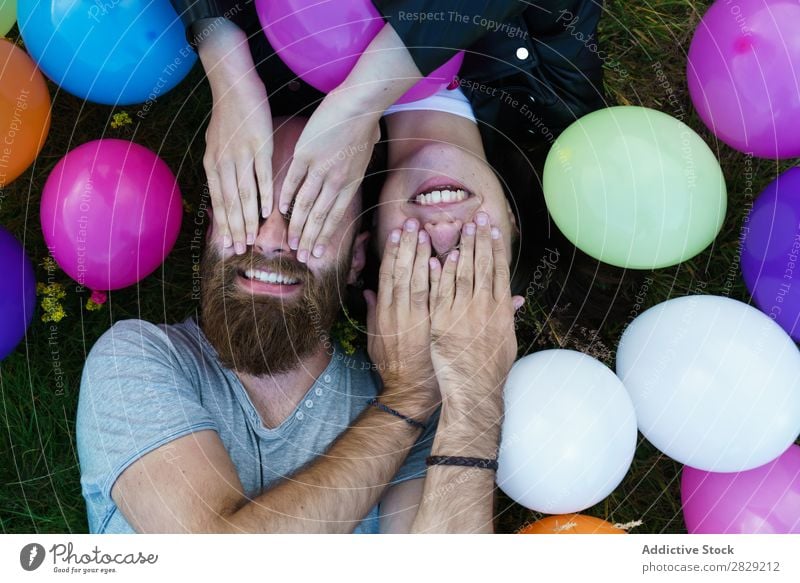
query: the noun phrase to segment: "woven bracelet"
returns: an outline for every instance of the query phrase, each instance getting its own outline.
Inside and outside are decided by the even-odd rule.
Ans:
[[[426,425],[399,412],[379,402],[378,398],[373,398],[368,403],[368,405],[374,406],[383,411],[404,420],[405,422],[414,427],[424,430],[426,429]]]
[[[498,467],[498,463],[496,459],[479,458],[456,456],[430,456],[426,458],[426,465],[450,465],[468,467],[473,467],[497,471]]]

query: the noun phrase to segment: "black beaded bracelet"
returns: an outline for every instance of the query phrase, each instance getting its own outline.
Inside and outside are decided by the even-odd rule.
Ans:
[[[426,425],[399,412],[381,403],[377,398],[372,398],[367,405],[374,406],[383,411],[399,418],[402,419],[410,425],[416,428],[424,430],[426,429]]]
[[[456,456],[430,456],[426,458],[426,465],[449,465],[469,467],[473,467],[497,471],[498,467],[498,463],[496,459],[479,458]]]

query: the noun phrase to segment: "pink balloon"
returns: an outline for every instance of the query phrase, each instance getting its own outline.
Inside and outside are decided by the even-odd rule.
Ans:
[[[353,68],[361,54],[386,23],[370,0],[256,0],[256,9],[265,34],[278,55],[295,74],[320,91],[327,93],[341,84]],[[459,53],[416,84],[399,99],[397,103],[406,103],[428,97],[451,83],[459,70],[464,58],[463,51]]]
[[[696,31],[689,50],[687,74],[691,98],[702,120],[717,137],[737,150],[766,158],[788,158],[800,156],[800,70],[800,45],[797,34],[800,29],[800,4],[795,0],[738,0],[734,3],[718,0],[706,13]]]
[[[128,141],[113,139],[101,139],[78,146],[60,160],[47,179],[41,201],[41,223],[47,245],[60,267],[79,284],[98,291],[118,289],[134,284],[153,272],[170,252],[178,236],[182,215],[182,198],[174,176],[164,161],[147,148]]]
[[[690,533],[707,534],[739,533],[744,534],[769,533],[775,534],[800,533],[800,447],[792,445],[785,453],[771,463],[748,471],[737,473],[711,473],[684,466],[681,487],[681,495],[685,522]]]

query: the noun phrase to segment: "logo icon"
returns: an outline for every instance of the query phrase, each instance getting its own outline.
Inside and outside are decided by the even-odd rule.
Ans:
[[[23,569],[27,571],[33,571],[40,567],[45,558],[45,550],[43,546],[37,543],[29,543],[23,547],[20,553],[20,563]]]

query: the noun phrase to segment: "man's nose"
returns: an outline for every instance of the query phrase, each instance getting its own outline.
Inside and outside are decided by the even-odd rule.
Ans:
[[[427,223],[423,226],[430,236],[432,246],[437,255],[442,255],[455,248],[460,241],[461,231],[463,223],[459,220],[454,220],[450,221],[440,221],[431,223]]]
[[[263,255],[269,255],[285,253],[288,254],[293,253],[288,244],[288,222],[278,210],[276,204],[275,208],[268,218],[261,221],[254,245],[254,251]]]

